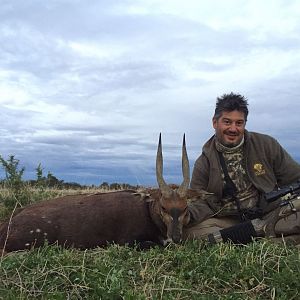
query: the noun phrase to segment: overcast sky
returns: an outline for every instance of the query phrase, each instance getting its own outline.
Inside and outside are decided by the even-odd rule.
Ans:
[[[246,129],[273,135],[296,160],[300,161],[299,143],[300,127],[300,1],[278,0],[263,1],[239,0],[90,0],[0,0],[0,110],[1,124],[0,155],[6,159],[13,154],[26,169],[25,174],[27,178],[35,178],[35,169],[40,162],[46,175],[48,170],[59,179],[87,184],[99,184],[104,181],[148,185],[155,185],[155,159],[159,132],[162,132],[165,180],[171,183],[181,183],[181,151],[182,137],[185,132],[191,169],[204,143],[213,133],[211,121],[217,96],[233,91],[248,97],[250,113]]]

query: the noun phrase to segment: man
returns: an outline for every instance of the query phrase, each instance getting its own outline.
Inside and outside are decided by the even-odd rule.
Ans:
[[[278,206],[278,202],[269,204],[263,199],[262,195],[275,189],[293,183],[300,179],[300,166],[281,146],[275,139],[267,135],[253,132],[248,132],[245,128],[248,115],[248,104],[246,99],[239,94],[229,93],[217,98],[215,112],[212,122],[216,134],[208,140],[204,146],[202,153],[195,163],[191,181],[191,188],[208,192],[206,198],[192,201],[189,206],[191,221],[190,226],[186,231],[186,237],[191,238],[209,238],[214,240],[214,235],[226,228],[231,228],[234,235],[242,228],[239,224],[245,224],[249,221],[258,217],[265,219]],[[294,213],[288,217],[277,222],[276,227],[276,235],[299,235],[300,242],[300,217]],[[251,228],[246,226],[250,237],[255,236],[251,222]]]

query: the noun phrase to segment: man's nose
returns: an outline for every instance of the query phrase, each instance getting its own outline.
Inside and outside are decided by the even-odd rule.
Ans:
[[[238,130],[238,128],[235,123],[231,123],[233,124],[230,124],[229,131],[231,132],[235,132],[235,134]]]

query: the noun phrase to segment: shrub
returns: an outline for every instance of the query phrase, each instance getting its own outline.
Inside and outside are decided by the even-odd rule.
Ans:
[[[25,167],[19,168],[19,160],[12,155],[6,160],[0,156],[0,162],[5,172],[5,177],[4,186],[8,191],[7,195],[3,199],[3,195],[0,194],[1,200],[6,208],[11,209],[15,207],[21,207],[30,203],[30,195],[28,187],[23,180],[23,176],[25,169]]]

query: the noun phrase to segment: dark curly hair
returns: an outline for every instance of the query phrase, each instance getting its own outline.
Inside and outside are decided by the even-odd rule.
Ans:
[[[228,94],[223,94],[222,96],[217,98],[216,106],[215,111],[214,118],[219,119],[221,116],[223,111],[230,112],[236,110],[244,113],[245,119],[245,121],[247,121],[248,111],[248,107],[247,109],[248,104],[247,99],[243,96],[232,92]]]

